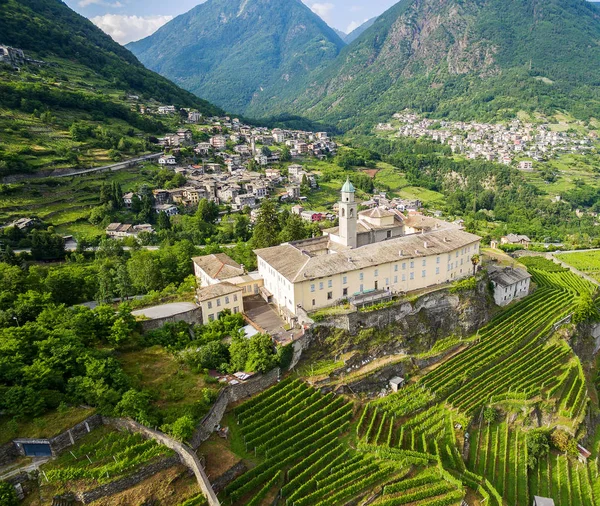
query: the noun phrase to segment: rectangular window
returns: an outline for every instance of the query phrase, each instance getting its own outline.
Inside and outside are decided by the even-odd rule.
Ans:
[[[316,304],[315,299],[312,299],[312,306],[315,306]]]
[[[327,298],[328,300],[332,300],[333,298],[333,292],[328,292],[327,294]]]
[[[394,276],[394,284],[398,283],[398,276]]]
[[[323,282],[319,282],[319,289],[322,290],[323,290],[324,286],[324,283]]]
[[[221,305],[221,299],[217,299],[217,307],[220,307]]]
[[[447,269],[449,272],[451,269],[451,264],[448,264]]]
[[[347,284],[347,278],[345,275],[343,278],[343,284]]]
[[[362,293],[364,291],[363,288],[363,284],[361,284],[360,287],[360,292]]]
[[[348,288],[343,288],[343,295],[345,298],[348,294]]]
[[[398,272],[398,265],[396,265],[398,264],[394,265],[394,271],[397,272]]]
[[[458,250],[456,253],[456,258],[458,258],[459,254]]]
[[[233,298],[234,302],[237,302],[238,300],[238,295],[236,294],[234,294]]]
[[[208,309],[212,309],[212,303],[210,300],[207,304]]]
[[[331,288],[332,286],[332,280],[328,280],[328,288]]]
[[[225,299],[225,303],[228,304],[229,304],[229,300],[230,302],[229,296],[226,296]]]
[[[423,259],[422,262],[422,266],[425,267],[426,265],[426,259]]]
[[[426,276],[426,270],[422,270],[422,277],[425,278]]]
[[[234,307],[234,314],[238,314],[239,312],[239,307]]]
[[[375,277],[378,277],[378,268],[377,270],[376,268],[374,273]]]
[[[406,274],[402,274],[402,281],[405,282],[406,280]]]
[[[438,256],[436,259],[436,263],[439,264],[440,264],[441,258]]]
[[[210,322],[214,321],[214,314],[210,314],[208,317],[208,319]]]
[[[438,267],[436,267],[436,274],[438,274],[439,276],[440,272],[440,268]]]
[[[388,286],[389,284],[389,278],[386,278],[385,281],[385,285]]]
[[[363,281],[364,279],[364,273],[361,272],[359,276],[360,281]]]
[[[315,285],[313,284],[311,284],[311,292],[314,292],[315,290]]]
[[[410,267],[411,269],[414,268],[414,261],[411,261],[410,263]]]
[[[406,263],[405,261],[402,265],[402,269],[405,270],[406,268]]]
[[[410,275],[410,279],[413,280],[414,280],[414,272],[411,272]]]

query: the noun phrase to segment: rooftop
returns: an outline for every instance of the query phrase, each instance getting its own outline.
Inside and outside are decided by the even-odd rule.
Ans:
[[[201,302],[214,299],[218,297],[224,296],[243,291],[240,287],[234,285],[228,282],[223,282],[203,288],[198,291],[198,300]]]
[[[531,278],[532,276],[524,269],[508,267],[502,268],[491,266],[488,268],[491,280],[502,286],[506,287],[511,286],[521,281]]]
[[[241,265],[236,262],[227,255],[223,253],[219,253],[198,257],[192,259],[195,265],[202,269],[210,278],[218,280],[224,280],[239,276],[245,275],[245,272]]]
[[[348,178],[341,190],[344,193],[353,193],[355,192],[355,188],[350,181],[349,178]]]
[[[480,241],[480,237],[457,229],[448,229],[427,233],[410,235],[364,246],[351,250],[336,252],[330,251],[330,254],[313,256],[303,248],[302,241],[294,244],[287,243],[279,246],[263,249],[256,251],[257,256],[265,261],[291,282],[295,282],[325,277],[401,260],[442,254]]]

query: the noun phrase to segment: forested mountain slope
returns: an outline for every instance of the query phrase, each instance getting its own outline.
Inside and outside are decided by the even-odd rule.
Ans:
[[[291,111],[327,121],[334,121],[344,128],[388,118],[394,113],[407,107],[445,117],[471,119],[502,119],[522,109],[552,113],[557,109],[567,109],[576,116],[586,118],[600,113],[600,45],[600,10],[594,5],[583,0],[402,0],[383,14],[359,39],[344,48],[334,63],[311,74],[310,84],[303,93],[273,106],[269,112]]]
[[[209,0],[168,23],[151,36],[127,46],[148,67],[171,79],[181,86],[233,112],[255,114],[269,108],[273,99],[290,90],[295,93],[305,88],[305,75],[324,63],[334,59],[345,44],[340,37],[321,19],[299,0]]]
[[[74,12],[59,0],[0,0],[0,43],[24,50],[26,57],[44,61],[44,64],[26,63],[0,65],[0,176],[46,169],[81,167],[109,163],[125,155],[133,155],[153,150],[147,143],[148,135],[158,135],[173,126],[161,118],[140,114],[141,107],[165,104],[196,109],[206,115],[221,114],[221,110],[144,67],[128,50],[118,44],[88,20]]]

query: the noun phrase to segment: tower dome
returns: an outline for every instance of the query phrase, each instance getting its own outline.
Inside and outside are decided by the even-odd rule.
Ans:
[[[348,177],[347,180],[344,184],[341,191],[344,193],[355,193],[355,188],[350,181]]]

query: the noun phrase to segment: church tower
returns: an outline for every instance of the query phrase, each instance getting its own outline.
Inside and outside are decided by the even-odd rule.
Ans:
[[[341,190],[341,200],[339,203],[339,235],[342,240],[342,244],[351,248],[357,248],[357,205],[355,201],[355,189],[351,182],[347,179]]]

